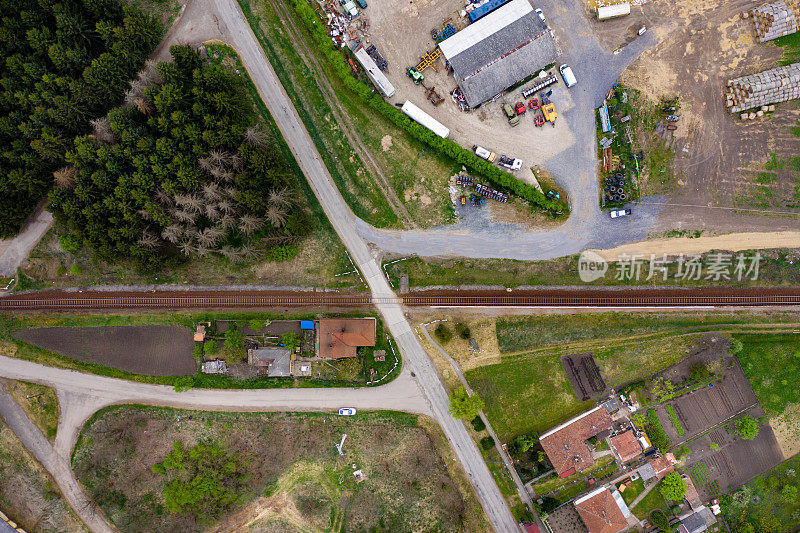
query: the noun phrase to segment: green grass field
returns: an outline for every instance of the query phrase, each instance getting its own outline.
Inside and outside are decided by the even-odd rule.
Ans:
[[[667,502],[661,494],[658,488],[654,488],[631,510],[638,519],[645,519],[651,511],[656,509],[667,510]]]
[[[800,403],[800,373],[797,369],[800,365],[800,337],[796,334],[774,335],[738,334],[733,337],[743,343],[743,350],[737,355],[762,407],[767,415],[773,416],[782,413],[788,405]]]

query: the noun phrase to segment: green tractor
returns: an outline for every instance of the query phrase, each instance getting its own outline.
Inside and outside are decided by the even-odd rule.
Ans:
[[[409,67],[406,72],[407,76],[413,80],[415,84],[419,84],[424,79],[424,75],[419,72],[415,69],[411,67]]]

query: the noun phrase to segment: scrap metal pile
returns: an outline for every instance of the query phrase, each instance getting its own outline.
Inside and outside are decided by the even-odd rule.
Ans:
[[[322,23],[326,25],[327,31],[331,37],[334,44],[338,47],[345,46],[345,38],[353,41],[357,39],[357,31],[365,33],[369,26],[368,20],[352,17],[348,14],[341,11],[337,5],[336,1],[332,0],[327,2],[321,7],[316,7],[315,12]]]
[[[461,88],[457,87],[452,91],[450,93],[451,97],[456,104],[458,105],[462,112],[470,112],[471,109],[462,93]]]

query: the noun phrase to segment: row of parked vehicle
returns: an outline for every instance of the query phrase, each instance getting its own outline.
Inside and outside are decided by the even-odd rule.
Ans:
[[[519,159],[511,157],[505,155],[501,155],[498,160],[497,154],[485,148],[475,145],[473,148],[474,153],[479,157],[492,163],[498,162],[497,163],[507,169],[515,171],[520,169],[522,165],[522,161]]]

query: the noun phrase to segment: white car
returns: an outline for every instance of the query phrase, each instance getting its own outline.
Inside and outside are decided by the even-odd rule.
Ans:
[[[562,64],[559,68],[559,70],[565,83],[568,88],[573,86],[577,84],[577,80],[571,68],[567,64]]]
[[[632,211],[631,209],[621,209],[617,210],[612,210],[610,213],[610,218],[614,219],[631,215]]]
[[[535,12],[543,23],[547,21],[546,20],[542,10],[539,8],[538,8],[534,10],[536,11]]]
[[[510,170],[515,171],[520,169],[522,165],[522,161],[519,159],[506,156],[501,156],[499,161],[499,165],[504,167]]]
[[[356,410],[355,408],[341,408],[338,410],[338,414],[342,416],[351,416],[355,415],[357,411]]]

